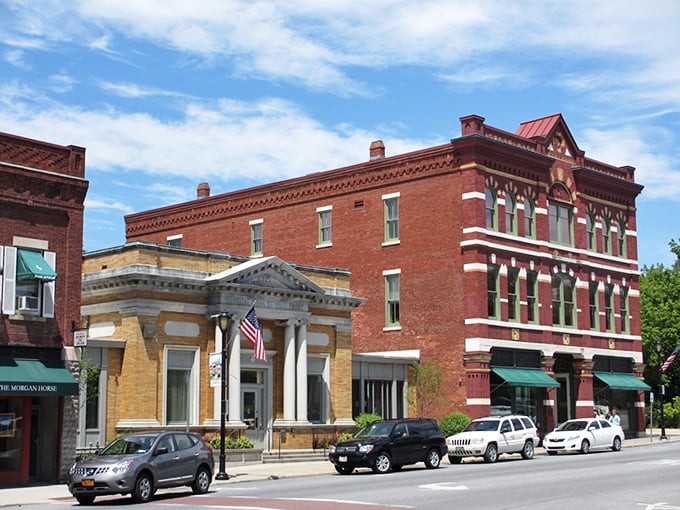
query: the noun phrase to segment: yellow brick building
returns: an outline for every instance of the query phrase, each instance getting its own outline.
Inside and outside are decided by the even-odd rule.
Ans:
[[[350,295],[349,271],[297,265],[272,257],[250,258],[219,252],[193,250],[140,242],[84,254],[82,289],[82,327],[87,330],[87,345],[81,348],[82,389],[78,445],[82,448],[104,444],[115,436],[127,431],[185,427],[208,436],[219,433],[221,422],[221,383],[210,378],[209,363],[220,360],[224,338],[226,362],[227,434],[248,436],[262,450],[281,448],[312,448],[352,426],[352,401],[351,312],[365,300]],[[255,359],[252,343],[239,332],[239,323],[253,304],[262,327],[267,362]],[[217,324],[216,315],[225,312],[231,317],[224,335]]]

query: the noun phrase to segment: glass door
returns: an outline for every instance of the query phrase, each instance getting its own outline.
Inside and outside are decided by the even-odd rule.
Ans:
[[[246,425],[246,436],[255,443],[255,448],[265,448],[266,418],[263,407],[264,395],[264,389],[255,385],[250,385],[246,384],[241,386],[241,406],[242,414],[241,419]]]

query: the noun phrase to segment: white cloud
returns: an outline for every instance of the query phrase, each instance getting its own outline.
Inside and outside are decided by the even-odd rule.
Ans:
[[[103,198],[95,198],[89,195],[85,198],[85,208],[88,210],[112,210],[127,214],[133,211],[133,207],[116,200],[112,200]]]

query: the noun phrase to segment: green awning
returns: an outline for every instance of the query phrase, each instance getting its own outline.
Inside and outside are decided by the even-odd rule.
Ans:
[[[512,386],[535,387],[560,387],[560,384],[549,376],[541,369],[510,368],[502,367],[495,367],[490,370],[505,380],[508,385]]]
[[[619,373],[613,373],[593,372],[593,375],[609,386],[610,389],[617,390],[623,390],[636,391],[641,390],[646,391],[650,391],[652,388],[633,374]]]
[[[34,280],[51,281],[55,280],[57,275],[45,260],[41,253],[32,250],[18,249],[17,272],[16,277],[18,281]]]
[[[0,396],[13,395],[75,395],[79,393],[78,383],[69,370],[59,360],[15,359],[0,359]]]

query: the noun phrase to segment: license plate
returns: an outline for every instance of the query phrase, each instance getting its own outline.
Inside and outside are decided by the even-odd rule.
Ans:
[[[455,449],[455,453],[464,453],[464,448],[460,447],[456,447]]]
[[[347,462],[348,460],[347,456],[340,456],[338,460],[340,461],[338,462]]]
[[[95,483],[93,479],[84,479],[81,481],[81,485],[84,487],[94,487]]]

